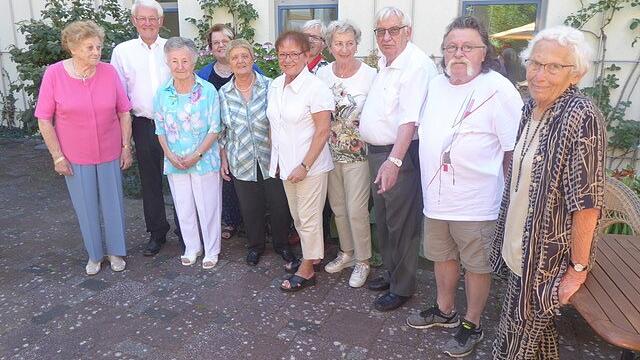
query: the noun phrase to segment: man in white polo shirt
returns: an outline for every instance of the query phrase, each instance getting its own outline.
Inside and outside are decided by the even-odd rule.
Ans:
[[[429,95],[419,129],[422,191],[424,198],[424,241],[426,258],[433,261],[437,288],[437,301],[433,306],[407,319],[407,325],[421,329],[435,327],[458,328],[454,337],[445,344],[443,351],[454,358],[470,354],[483,336],[480,320],[490,291],[491,269],[488,259],[496,220],[498,216],[504,185],[504,172],[509,168],[523,101],[510,81],[491,68],[496,65],[495,54],[486,30],[472,17],[460,17],[452,22],[447,29],[442,45],[444,74],[432,79],[429,88]],[[461,263],[465,271],[465,285],[467,308],[463,318],[455,311],[455,294],[458,286]]]
[[[389,290],[375,300],[374,307],[380,311],[388,311],[398,308],[412,296],[415,290],[415,274],[417,263],[419,229],[422,219],[420,212],[422,201],[420,193],[420,176],[416,130],[427,93],[428,83],[438,72],[431,60],[410,41],[412,32],[410,19],[396,7],[386,7],[377,12],[375,33],[378,45],[383,55],[378,62],[380,70],[373,83],[363,109],[359,128],[362,139],[368,144],[368,156],[371,178],[375,179],[372,185],[378,242],[385,269],[381,276],[369,282],[368,288],[375,291]]]
[[[164,155],[155,132],[155,125],[153,119],[153,98],[158,88],[168,80],[170,72],[165,60],[164,47],[166,40],[158,36],[163,22],[163,10],[160,4],[153,0],[137,0],[132,7],[132,21],[140,37],[121,43],[115,47],[112,54],[111,63],[117,71],[133,107],[131,112],[133,116],[132,133],[134,139],[142,190],[144,214],[147,232],[151,233],[150,239],[143,253],[146,256],[152,256],[158,253],[166,240],[166,235],[170,227],[167,221],[163,193],[163,161]],[[176,221],[176,233],[181,241],[177,216],[173,216]]]

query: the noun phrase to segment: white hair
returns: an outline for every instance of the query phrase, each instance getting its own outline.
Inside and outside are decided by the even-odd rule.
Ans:
[[[315,19],[313,19],[306,22],[302,25],[301,30],[302,32],[313,29],[314,28],[319,27],[321,35],[322,34],[326,33],[326,28],[324,24],[321,20]]]
[[[326,32],[324,33],[325,41],[329,46],[332,42],[333,34],[340,33],[346,33],[350,32],[353,33],[356,43],[359,44],[361,37],[361,31],[356,25],[349,21],[345,20],[337,20],[330,23],[327,28]]]
[[[169,53],[175,50],[186,49],[190,50],[193,56],[194,64],[197,60],[198,56],[198,51],[197,47],[194,42],[190,39],[182,37],[172,37],[166,40],[164,47],[164,52],[166,57]]]
[[[136,16],[136,12],[139,6],[151,8],[156,10],[158,17],[162,17],[163,15],[163,9],[162,7],[157,1],[153,0],[136,0],[134,4],[132,5],[131,12],[132,16]]]
[[[375,20],[376,24],[382,21],[387,19],[392,16],[396,16],[400,18],[402,26],[407,26],[411,27],[412,23],[410,17],[408,16],[402,11],[398,7],[389,6],[381,9],[377,12]]]
[[[530,41],[526,49],[520,53],[520,57],[523,63],[530,57],[535,44],[541,40],[555,41],[560,45],[569,49],[574,57],[575,65],[575,72],[583,75],[591,68],[591,59],[594,51],[587,41],[583,32],[574,28],[564,25],[559,25],[542,30],[537,33],[534,38]]]

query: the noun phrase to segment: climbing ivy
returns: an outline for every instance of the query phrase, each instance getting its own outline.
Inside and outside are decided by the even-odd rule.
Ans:
[[[215,12],[220,9],[225,10],[233,17],[233,23],[229,24],[237,35],[238,37],[243,38],[252,43],[256,32],[251,24],[254,20],[258,19],[258,13],[250,2],[246,0],[198,0],[203,14],[202,19],[188,18],[186,20],[197,27],[198,31],[198,40],[202,49],[205,49],[207,44],[205,37],[208,30],[212,24],[213,17]]]

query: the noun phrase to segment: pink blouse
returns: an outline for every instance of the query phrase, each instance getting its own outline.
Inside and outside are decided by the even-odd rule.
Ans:
[[[110,64],[98,62],[95,75],[85,80],[72,78],[65,70],[62,61],[49,65],[44,74],[35,111],[35,115],[39,120],[54,121],[55,130],[64,156],[73,164],[96,164],[112,161],[119,158],[122,149],[121,128],[118,113],[127,112],[132,108],[115,69]]]

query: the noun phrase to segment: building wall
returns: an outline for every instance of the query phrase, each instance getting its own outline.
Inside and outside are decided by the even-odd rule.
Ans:
[[[366,56],[375,46],[375,40],[372,30],[375,25],[373,21],[376,12],[384,6],[395,5],[411,16],[413,23],[413,41],[429,55],[433,57],[441,57],[440,46],[446,25],[460,13],[460,0],[340,0],[337,5],[340,19],[350,19],[362,29],[363,33],[357,55]],[[37,18],[44,6],[45,0],[0,0],[0,8],[9,10],[0,12],[0,65],[9,72],[10,77],[15,80],[17,76],[14,65],[7,54],[8,47],[13,44],[20,46],[24,44],[24,37],[17,30],[17,22],[31,18]],[[633,48],[630,45],[633,38],[627,26],[633,17],[640,17],[640,9],[636,8],[617,15],[615,22],[608,26],[609,38],[606,57],[608,63],[615,63],[623,68],[618,75],[624,79],[630,70],[640,51],[640,44]],[[255,41],[260,42],[275,41],[276,33],[276,0],[250,0],[260,15],[254,26],[256,33]],[[546,10],[541,22],[547,26],[561,24],[568,15],[579,9],[580,0],[546,0]],[[200,18],[202,14],[197,0],[178,0],[181,35],[194,38],[198,35],[195,27],[184,20],[188,17]],[[627,114],[629,118],[640,119],[640,100],[636,100]],[[213,20],[217,22],[231,22],[231,16],[221,10]],[[585,86],[591,85],[595,76],[590,72],[580,85]],[[588,28],[592,30],[596,29],[600,19],[594,19]],[[635,91],[631,99],[640,99],[640,85]],[[1,90],[6,91],[8,84],[3,75]],[[128,8],[133,0],[118,0]],[[25,101],[21,100],[19,106],[23,106]],[[98,3],[102,0],[93,0]]]

